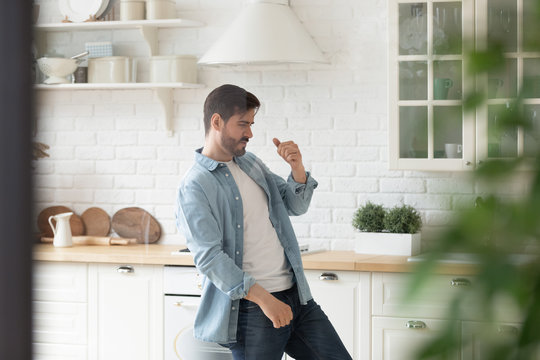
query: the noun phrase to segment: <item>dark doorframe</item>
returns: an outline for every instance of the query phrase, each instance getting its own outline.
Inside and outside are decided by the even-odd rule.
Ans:
[[[31,131],[33,100],[31,74],[31,47],[32,29],[31,18],[32,0],[8,0],[2,2],[2,9],[0,13],[0,237],[0,359],[26,360],[32,358],[31,339],[32,330],[31,321],[31,271],[32,263],[31,190]]]

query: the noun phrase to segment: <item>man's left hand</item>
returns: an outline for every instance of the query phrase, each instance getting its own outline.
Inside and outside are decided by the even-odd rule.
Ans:
[[[291,167],[293,177],[296,182],[301,183],[306,183],[307,179],[304,166],[302,160],[302,156],[297,144],[292,141],[281,142],[277,138],[273,138],[273,142],[277,148],[278,153]]]

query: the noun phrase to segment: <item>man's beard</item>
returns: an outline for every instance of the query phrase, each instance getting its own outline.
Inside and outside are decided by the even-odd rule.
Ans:
[[[244,137],[239,140],[238,141],[233,138],[229,137],[226,133],[222,133],[221,138],[222,142],[222,146],[230,153],[234,156],[243,156],[246,152],[245,146],[239,148],[238,146],[242,140],[243,141],[248,142],[249,138]]]

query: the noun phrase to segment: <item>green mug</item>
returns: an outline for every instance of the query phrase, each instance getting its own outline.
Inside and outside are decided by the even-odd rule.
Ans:
[[[453,86],[453,82],[451,79],[447,78],[435,78],[434,80],[433,95],[434,99],[437,100],[443,100],[447,99],[448,95],[448,90]]]

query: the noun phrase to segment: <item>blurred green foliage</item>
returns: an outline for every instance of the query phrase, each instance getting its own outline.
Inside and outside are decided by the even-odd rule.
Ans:
[[[470,253],[477,264],[472,284],[465,293],[449,300],[447,317],[450,321],[448,327],[419,350],[417,359],[460,359],[460,348],[472,345],[471,340],[463,336],[461,329],[462,321],[469,318],[463,313],[474,313],[481,321],[483,331],[475,335],[475,344],[482,344],[481,360],[540,359],[540,152],[535,156],[485,160],[474,172],[474,181],[495,184],[510,184],[515,177],[528,179],[525,196],[508,196],[507,189],[496,189],[477,198],[475,205],[456,213],[455,222],[431,243],[430,252],[426,254],[427,260],[419,263],[408,290],[410,298],[424,286],[431,275],[435,273],[440,260],[448,253]],[[505,66],[504,46],[500,43],[490,43],[484,51],[472,51],[467,55],[469,66],[467,76],[479,76]],[[517,97],[511,100],[500,114],[499,131],[519,127],[527,129],[532,126],[523,112],[524,95],[521,90]],[[524,36],[525,47],[540,53],[540,0],[526,0],[527,6],[535,6],[522,16],[529,19],[534,16],[535,21],[529,21],[528,36]],[[487,100],[486,94],[480,89],[464,96],[464,107],[466,111],[473,111]],[[517,327],[501,328],[500,311],[510,311],[515,307],[520,315]],[[501,309],[501,298],[507,306]],[[510,332],[503,329],[518,329]]]

